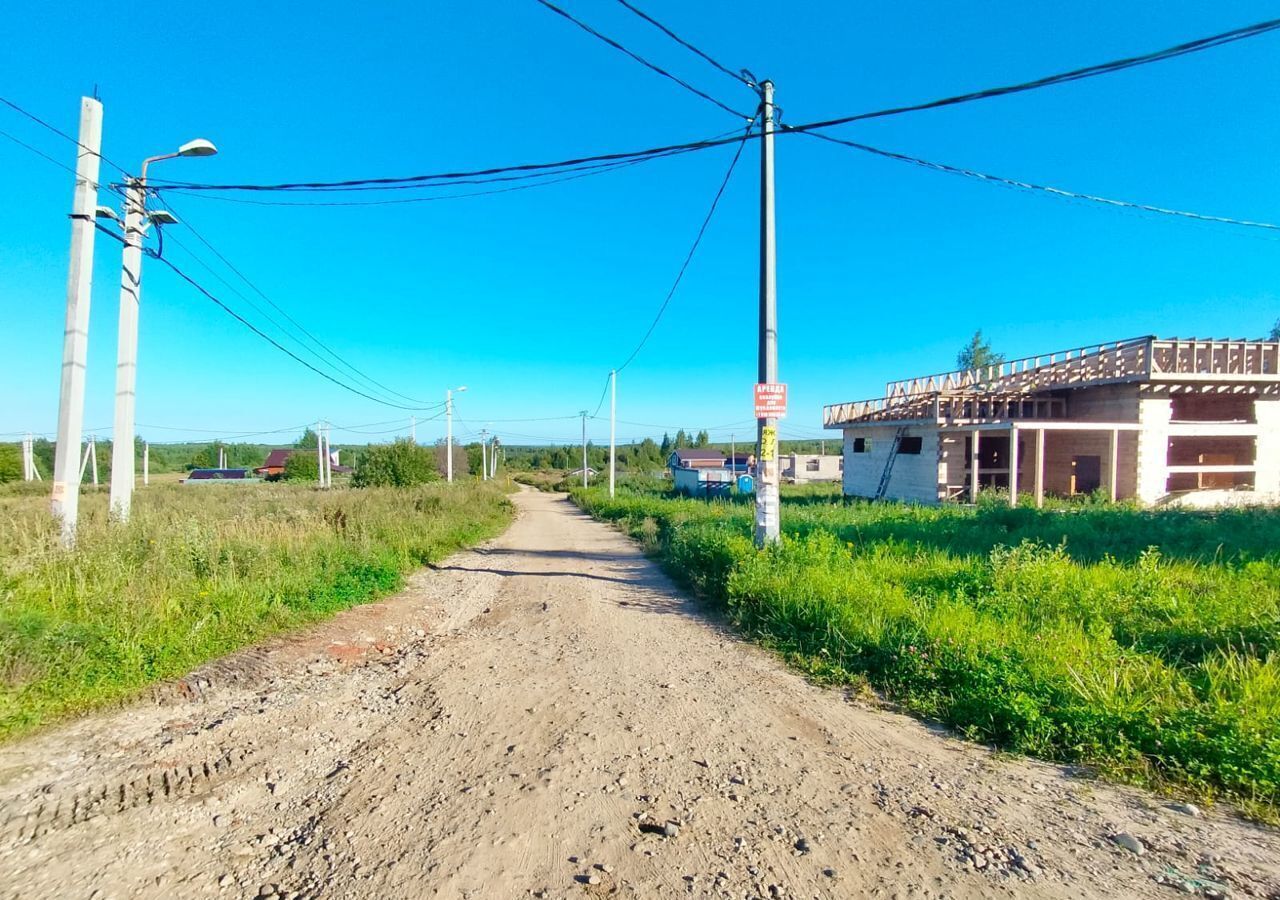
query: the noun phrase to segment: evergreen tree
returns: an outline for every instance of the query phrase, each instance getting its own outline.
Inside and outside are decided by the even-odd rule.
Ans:
[[[315,431],[308,427],[294,444],[295,448],[304,449],[317,449],[318,445],[318,437]]]
[[[975,332],[970,340],[960,351],[957,355],[956,362],[958,369],[967,371],[1000,364],[1006,360],[1003,354],[996,353],[992,348],[989,342],[983,338],[980,328]]]
[[[705,448],[710,444],[708,432],[704,429],[699,431],[693,445],[698,448]]]
[[[674,449],[683,449],[689,447],[689,439],[684,429],[682,428],[678,430],[674,440]]]

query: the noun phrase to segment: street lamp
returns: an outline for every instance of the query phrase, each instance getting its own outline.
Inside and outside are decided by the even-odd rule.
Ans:
[[[453,464],[452,417],[452,396],[454,392],[462,393],[468,390],[466,386],[446,390],[446,409],[447,431],[446,461],[447,477],[447,482],[451,483],[453,479]]]
[[[177,219],[165,210],[146,210],[146,178],[148,167],[153,163],[179,157],[201,157],[215,155],[217,150],[209,140],[195,139],[181,146],[176,152],[150,157],[142,162],[140,177],[128,179],[122,224],[124,241],[119,314],[116,387],[109,510],[121,521],[128,520],[135,477],[134,444],[139,301],[140,297],[142,243],[148,229],[176,223]],[[95,213],[99,216],[121,221],[113,211],[100,206]]]

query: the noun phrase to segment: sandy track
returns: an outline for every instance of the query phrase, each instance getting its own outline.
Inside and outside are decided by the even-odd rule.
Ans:
[[[314,631],[227,658],[145,704],[55,729],[0,751],[0,893],[12,897],[601,897],[1097,897],[1174,895],[1159,879],[1179,882],[1194,893],[1280,897],[1280,835],[1213,812],[1198,817],[1171,810],[1158,798],[1081,779],[1060,768],[1003,758],[915,722],[813,686],[707,618],[625,539],[552,495],[525,492],[516,497],[522,515],[504,536],[420,576],[397,598],[348,612]],[[1110,840],[1122,830],[1146,842],[1140,857]]]

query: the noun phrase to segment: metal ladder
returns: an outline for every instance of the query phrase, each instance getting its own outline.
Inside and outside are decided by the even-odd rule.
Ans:
[[[899,426],[896,431],[891,443],[888,456],[874,498],[879,501],[884,498],[890,481],[893,466],[899,451],[901,440],[905,433],[907,426]]]

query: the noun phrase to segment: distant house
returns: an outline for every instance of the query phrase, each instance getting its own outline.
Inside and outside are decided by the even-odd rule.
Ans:
[[[668,458],[668,466],[673,472],[678,469],[722,468],[726,468],[726,456],[718,450],[700,449],[678,449],[673,451]]]
[[[305,452],[315,454],[315,450],[300,451],[293,449],[273,449],[269,453],[262,466],[257,467],[253,470],[256,475],[267,478],[277,478],[283,475],[287,459],[297,452]]]
[[[802,484],[814,482],[836,482],[842,479],[844,464],[844,457],[839,455],[804,454],[792,453],[781,457],[782,468],[781,475],[784,480],[796,484]]]
[[[315,449],[300,449],[287,448],[271,450],[262,466],[257,467],[253,470],[255,474],[261,477],[272,480],[280,478],[284,473],[287,460],[295,454],[305,454],[313,457],[317,454]],[[348,474],[352,472],[353,467],[338,464],[340,449],[331,451],[331,472],[335,474]]]
[[[728,468],[704,466],[693,468],[672,468],[673,487],[675,491],[694,497],[706,497],[727,495],[731,492],[735,477]]]
[[[751,473],[755,465],[755,459],[754,454],[742,453],[736,453],[727,458],[725,464],[728,469],[738,475]]]

